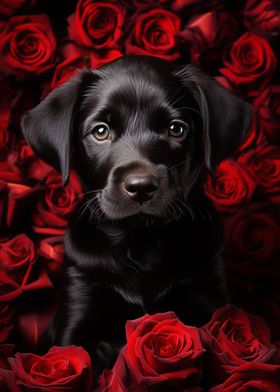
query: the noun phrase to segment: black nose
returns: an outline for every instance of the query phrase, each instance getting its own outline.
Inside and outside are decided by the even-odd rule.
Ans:
[[[129,175],[125,178],[124,183],[124,187],[126,191],[132,199],[141,203],[149,200],[153,198],[153,193],[157,190],[158,186],[158,180],[155,176],[151,175],[138,175]]]

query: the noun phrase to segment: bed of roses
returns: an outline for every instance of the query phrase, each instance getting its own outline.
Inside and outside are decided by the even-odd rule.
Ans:
[[[245,391],[249,390],[278,391],[280,387],[280,295],[279,291],[280,263],[280,94],[279,70],[280,0],[241,0],[233,1],[211,0],[130,0],[73,0],[57,2],[50,0],[0,0],[0,391],[91,391],[98,382],[98,391]],[[37,158],[21,136],[20,120],[23,113],[34,106],[51,91],[83,67],[97,68],[121,56],[135,54],[159,56],[178,65],[193,62],[224,86],[252,104],[254,112],[250,133],[236,152],[217,167],[205,180],[205,191],[219,212],[225,228],[225,246],[223,252],[226,273],[233,304],[215,312],[207,324],[199,328],[183,325],[173,312],[144,316],[140,319],[127,321],[126,330],[127,342],[113,368],[105,370],[99,380],[92,380],[94,361],[82,347],[51,347],[45,353],[38,355],[37,346],[60,303],[61,270],[63,259],[63,237],[69,215],[84,191],[73,168],[69,184],[64,188],[59,174]],[[200,207],[195,213],[203,217],[207,212]]]

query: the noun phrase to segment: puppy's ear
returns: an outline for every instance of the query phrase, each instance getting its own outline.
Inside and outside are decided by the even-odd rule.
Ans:
[[[23,118],[21,124],[23,133],[27,141],[39,157],[61,172],[64,185],[68,180],[70,168],[70,146],[73,129],[77,99],[80,95],[83,83],[85,78],[92,71],[86,70],[82,70],[64,84],[50,93],[40,104],[26,114]]]
[[[205,162],[208,169],[211,170],[237,148],[242,142],[249,128],[251,120],[251,106],[247,103],[236,97],[226,89],[192,65],[189,65],[174,72],[176,77],[178,77],[189,92],[194,97],[200,111],[203,129],[203,133],[205,153]]]

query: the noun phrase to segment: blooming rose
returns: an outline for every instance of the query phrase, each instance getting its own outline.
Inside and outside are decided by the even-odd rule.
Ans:
[[[49,19],[46,15],[31,15],[29,16],[23,15],[11,18],[2,28],[0,32],[0,70],[20,76],[25,76],[28,74],[41,74],[54,66],[55,59],[56,41]]]
[[[34,226],[34,230],[39,233],[58,235],[63,235],[67,222],[69,216],[72,211],[77,198],[81,192],[80,184],[76,173],[72,171],[69,184],[65,187],[61,184],[61,176],[56,171],[52,171],[47,178],[45,182],[46,189],[42,199],[38,203],[33,215]]]
[[[16,378],[17,385],[23,387],[25,392],[32,391],[53,391],[81,391],[86,392],[91,391],[92,382],[91,369],[91,361],[89,355],[83,348],[74,346],[64,347],[58,347],[54,346],[45,354],[41,356],[33,354],[27,354],[17,353],[14,358],[10,358],[9,361]]]
[[[125,9],[116,1],[103,1],[83,0],[79,0],[77,5],[76,12],[68,18],[69,30],[69,34],[70,38],[79,44],[91,47],[95,50],[97,49],[101,50],[114,47],[122,34],[122,28],[125,16]]]
[[[222,11],[215,10],[209,12],[194,16],[187,24],[184,29],[184,30],[177,34],[182,44],[187,45],[189,53],[190,53],[191,61],[195,63],[204,63],[207,67],[209,73],[209,64],[214,65],[213,63],[219,60],[223,52],[225,43],[233,40],[234,34],[237,29],[237,22],[229,13]]]
[[[0,304],[0,343],[5,342],[9,336],[12,329],[13,329],[14,325],[13,317],[14,313],[9,307],[6,303],[2,307]]]
[[[250,392],[254,391],[275,392],[279,392],[280,367],[279,365],[275,365],[259,363],[248,363],[236,369],[234,373],[221,385],[219,385],[210,389],[210,392]]]
[[[205,192],[215,205],[218,210],[225,211],[230,208],[242,204],[248,203],[251,199],[254,193],[256,185],[252,178],[247,174],[239,163],[229,159],[228,159],[221,162],[217,168],[214,176],[208,176],[205,186]]]
[[[224,224],[225,230],[226,257],[230,259],[228,262],[228,267],[239,274],[246,274],[251,277],[255,274],[263,276],[264,273],[271,274],[273,265],[277,266],[278,254],[280,243],[280,227],[274,219],[275,215],[271,209],[264,205],[257,205],[249,208],[245,208],[238,213],[231,217],[226,219]]]
[[[9,301],[14,299],[26,291],[43,288],[52,287],[52,285],[46,273],[42,270],[37,274],[33,274],[33,266],[36,260],[36,255],[33,242],[24,234],[21,234],[5,242],[0,243],[0,257],[1,261],[0,268],[0,287],[1,285],[0,301]]]
[[[280,35],[280,9],[279,2],[274,0],[247,0],[243,11],[244,17],[244,24],[247,28],[249,30],[256,32],[256,33],[265,37],[270,40],[278,39]]]
[[[247,167],[250,174],[262,189],[272,202],[280,204],[280,147],[272,147],[267,145],[265,146],[258,146],[255,151],[250,151],[246,154],[242,155],[239,160],[245,165],[244,168]]]
[[[256,109],[258,120],[262,127],[270,143],[280,145],[280,85],[272,85],[263,91],[257,97],[254,102],[254,106]]]
[[[268,327],[262,318],[249,314],[233,305],[227,305],[214,313],[210,322],[200,329],[200,333],[203,344],[208,347],[209,361],[214,378],[220,380],[224,380],[228,373],[232,373],[236,368],[248,362],[269,363],[277,353],[276,347],[271,344],[270,331]]]
[[[120,355],[124,360],[126,368],[125,376],[121,380],[127,388],[136,384],[144,390],[151,388],[154,391],[161,391],[168,387],[169,389],[176,388],[182,389],[195,387],[199,381],[201,374],[201,368],[204,350],[199,337],[198,329],[194,327],[186,326],[178,320],[174,312],[166,312],[153,315],[146,315],[138,319],[127,322],[126,327],[127,344],[123,349]],[[113,369],[117,370],[117,374],[124,372],[123,365],[119,368],[121,359],[119,359]]]
[[[268,41],[265,39],[251,32],[246,32],[237,40],[233,44],[229,52],[226,56],[224,62],[224,68],[220,69],[220,73],[226,77],[238,90],[244,91],[249,95],[256,95],[259,90],[267,85],[271,78],[277,65],[277,61],[274,53]]]
[[[137,12],[133,17],[134,24],[126,42],[126,54],[131,55],[151,55],[171,61],[179,59],[180,55],[175,43],[175,37],[180,28],[180,18],[168,10],[155,8],[157,9],[148,9],[139,14]]]

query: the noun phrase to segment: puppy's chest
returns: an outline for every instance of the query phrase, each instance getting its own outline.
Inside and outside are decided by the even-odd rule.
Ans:
[[[129,302],[138,304],[145,308],[161,299],[173,286],[179,282],[182,276],[179,270],[187,256],[179,249],[178,244],[171,242],[164,242],[157,237],[149,238],[145,236],[134,241],[131,241],[125,249],[115,255],[116,260],[123,266],[122,278],[117,289]]]

